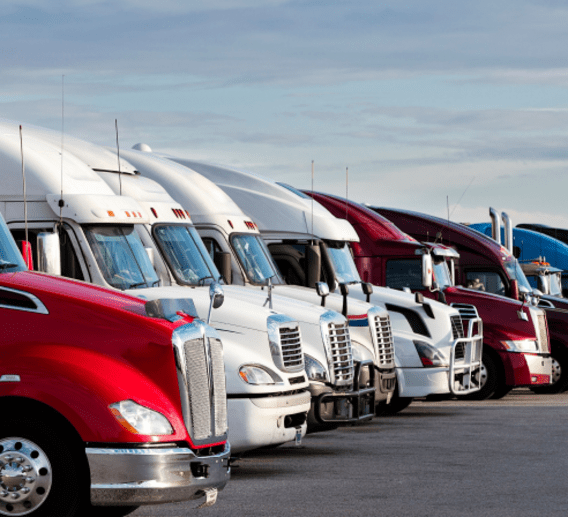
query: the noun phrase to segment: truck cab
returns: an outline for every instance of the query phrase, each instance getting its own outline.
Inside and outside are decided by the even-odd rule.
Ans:
[[[125,515],[141,505],[206,498],[205,505],[212,504],[230,477],[225,382],[221,339],[216,331],[190,314],[177,315],[175,311],[188,310],[187,301],[149,302],[100,287],[29,271],[4,221],[0,215],[0,310],[2,359],[0,367],[0,401],[7,416],[0,424],[0,515],[55,515],[65,517],[106,514]],[[210,355],[211,369],[202,360],[189,367],[186,354]]]
[[[42,128],[26,128],[23,140],[27,186],[27,200],[22,196],[20,144],[13,127],[7,124],[0,139],[0,159],[3,164],[0,179],[4,187],[0,193],[0,211],[6,218],[11,231],[19,238],[27,231],[33,248],[39,257],[50,256],[45,252],[40,234],[56,234],[61,252],[61,275],[130,293],[145,300],[166,299],[190,299],[197,315],[212,325],[223,338],[230,427],[234,454],[265,446],[274,446],[291,441],[299,443],[307,428],[307,412],[310,407],[310,395],[304,370],[302,338],[296,321],[282,313],[229,297],[215,310],[215,300],[223,297],[222,289],[209,274],[195,280],[192,290],[172,284],[159,253],[145,227],[153,216],[132,198],[115,194],[93,168],[100,162],[105,170],[108,151],[68,138],[62,169],[60,148],[54,144],[55,136]],[[93,151],[86,162],[71,151],[83,146]],[[132,166],[122,159],[120,181],[129,174],[134,175]],[[286,344],[292,346],[295,357],[293,361],[284,360]],[[117,163],[116,156],[111,155],[114,168]]]
[[[404,354],[403,349],[416,350],[415,341],[425,345],[429,351],[444,343],[448,353],[454,341],[465,336],[453,333],[450,314],[461,322],[459,313],[440,304],[431,304],[439,318],[431,318],[423,304],[417,302],[413,295],[379,288],[362,283],[349,250],[349,242],[360,240],[351,225],[333,216],[319,204],[297,190],[252,173],[200,162],[172,158],[215,183],[246,213],[258,228],[285,282],[289,284],[277,288],[293,296],[316,301],[319,297],[316,287],[319,281],[326,282],[335,296],[325,298],[326,305],[349,316],[352,328],[365,323],[356,303],[364,301],[388,311],[395,342],[395,371],[398,383],[395,399],[389,406],[380,406],[379,412],[396,412],[407,406],[413,398],[435,393],[447,393],[453,390],[476,390],[474,383],[449,381],[447,364],[428,376],[420,369],[421,362],[417,354],[411,369],[403,369],[410,364],[397,363]],[[427,322],[419,328],[413,324],[417,321]]]
[[[450,278],[450,286],[442,281],[439,290],[431,292],[430,296],[444,296],[448,303],[468,303],[475,305],[484,323],[484,351],[490,368],[486,368],[488,380],[493,370],[496,383],[491,383],[487,392],[494,391],[489,396],[500,397],[515,386],[528,386],[535,391],[550,392],[561,389],[559,371],[551,357],[552,328],[543,310],[534,306],[528,299],[520,300],[519,290],[528,293],[532,291],[517,261],[507,249],[488,237],[466,226],[424,214],[396,209],[372,208],[378,214],[418,241],[434,249],[438,246],[455,249],[460,255],[450,260],[444,256],[433,254],[434,265],[440,266],[439,281],[443,278],[444,261],[454,265],[454,272],[444,275]],[[423,287],[423,292],[427,295],[430,290]],[[415,267],[422,267],[415,261]]]

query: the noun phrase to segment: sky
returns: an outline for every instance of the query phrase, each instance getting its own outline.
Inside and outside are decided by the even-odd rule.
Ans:
[[[558,0],[439,0],[353,1],[291,0],[210,0],[206,1],[144,0],[0,0],[0,115],[17,123],[44,126],[104,145],[115,145],[115,118],[118,122],[120,147],[127,148],[143,141],[155,151],[246,169],[301,188],[310,188],[313,159],[316,189],[370,204],[417,210],[463,222],[489,221],[488,206],[507,212],[515,223],[532,222],[568,227],[568,3]]]

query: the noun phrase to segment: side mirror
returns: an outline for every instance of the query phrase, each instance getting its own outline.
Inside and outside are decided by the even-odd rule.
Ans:
[[[37,270],[52,275],[61,275],[61,259],[59,235],[56,233],[43,232],[38,234],[37,239],[38,265]]]
[[[341,294],[343,298],[343,303],[342,314],[346,317],[347,317],[348,311],[348,303],[347,301],[349,293],[349,289],[347,285],[344,283],[340,283],[339,286]]]
[[[321,306],[324,307],[325,305],[325,299],[329,294],[330,292],[328,284],[324,282],[317,282],[315,285],[316,291],[318,295],[321,299]]]
[[[231,255],[232,253],[226,252],[215,252],[214,257],[214,261],[215,265],[219,271],[225,282],[229,285],[232,283]]]
[[[208,325],[210,323],[212,310],[221,307],[224,301],[224,292],[222,287],[218,282],[214,282],[210,284],[209,292],[210,296],[210,305],[208,317],[207,321]]]
[[[322,260],[320,246],[317,244],[311,244],[306,246],[306,252],[305,256],[306,260],[306,283],[307,287],[313,287],[320,281],[321,277]]]
[[[422,283],[425,288],[431,288],[433,283],[433,267],[432,258],[430,254],[422,254]]]
[[[542,274],[539,278],[541,286],[540,290],[541,292],[540,297],[543,293],[546,294],[550,294],[549,280],[548,276]]]
[[[370,299],[373,292],[373,288],[372,284],[367,282],[363,282],[362,285],[362,290],[363,292],[366,296],[366,302],[370,304]]]

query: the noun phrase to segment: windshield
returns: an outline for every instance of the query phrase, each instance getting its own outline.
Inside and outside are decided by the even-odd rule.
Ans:
[[[550,295],[558,297],[562,297],[562,293],[561,274],[560,272],[556,273],[549,274],[550,288]]]
[[[158,278],[147,253],[138,235],[133,226],[85,226],[84,231],[98,265],[105,279],[109,285],[121,290],[151,287],[159,282]]]
[[[333,264],[335,270],[336,278],[339,283],[356,283],[361,282],[361,280],[349,248],[348,244],[344,242],[326,242],[327,247],[327,251]]]
[[[519,288],[523,286],[527,288],[529,292],[532,292],[532,288],[530,284],[520,266],[517,259],[514,259],[503,262],[508,275],[511,280],[517,280]]]
[[[202,241],[194,227],[185,225],[159,225],[154,227],[154,236],[173,274],[180,283],[188,285],[204,285],[219,280],[220,275],[209,255]]]
[[[7,271],[12,272],[16,271],[27,270],[27,268],[20,253],[17,248],[13,238],[0,215],[0,273]]]
[[[264,284],[269,277],[277,281],[273,283],[279,283],[279,276],[275,265],[272,260],[270,253],[266,247],[265,243],[259,235],[243,234],[231,236],[231,242],[239,260],[251,283]]]
[[[438,262],[434,262],[433,267],[433,280],[437,283],[440,290],[444,290],[452,285],[450,274],[446,261],[444,260]]]

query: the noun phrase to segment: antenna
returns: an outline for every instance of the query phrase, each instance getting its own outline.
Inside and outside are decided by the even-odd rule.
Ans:
[[[345,205],[346,213],[346,220],[348,217],[348,192],[349,180],[348,167],[346,167],[346,201]]]
[[[117,156],[118,162],[119,184],[119,195],[122,195],[122,184],[121,173],[120,160],[119,139],[118,128],[117,119],[115,119],[115,130],[116,136]]]
[[[23,143],[22,131],[22,127],[20,124],[19,129],[20,140],[21,154],[22,174],[23,180],[23,187],[24,209],[25,235],[25,241],[29,243],[28,232],[27,209],[26,185],[25,172],[24,158]]]
[[[60,186],[61,190],[60,195],[60,199],[58,203],[60,209],[59,220],[59,225],[62,226],[62,209],[64,205],[63,196],[63,174],[64,140],[64,79],[65,75],[62,75],[62,108],[61,143],[61,173]]]
[[[311,163],[312,167],[312,182],[311,189],[312,193],[311,208],[312,213],[311,216],[311,233],[313,236],[314,228],[314,200],[313,196],[314,192],[314,161],[313,159]]]

